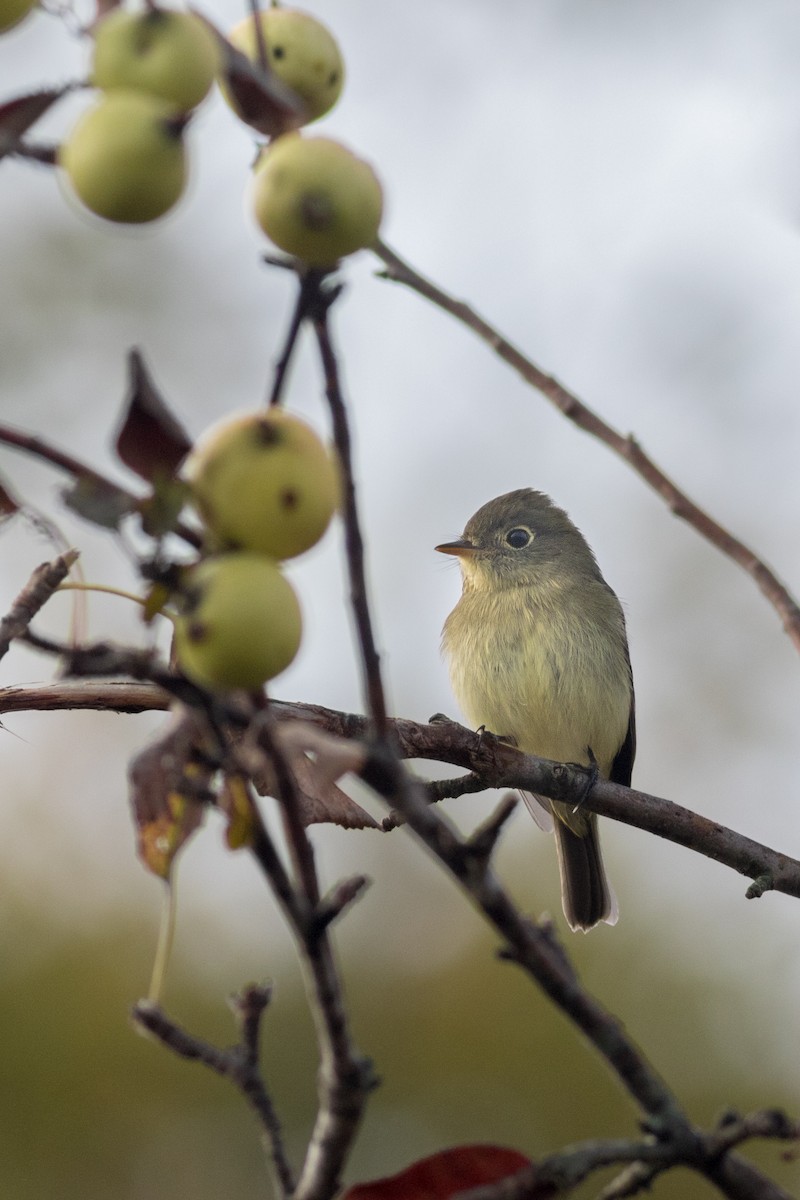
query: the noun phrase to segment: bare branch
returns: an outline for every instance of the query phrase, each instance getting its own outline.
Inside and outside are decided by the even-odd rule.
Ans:
[[[800,899],[800,862],[668,800],[598,778],[586,793],[587,769],[577,765],[559,764],[524,753],[485,732],[480,736],[455,722],[416,723],[405,719],[393,719],[389,726],[403,758],[434,759],[469,769],[488,788],[522,789],[574,804],[583,803],[588,809],[687,847],[733,869],[748,878],[759,881],[759,888],[748,890],[748,899],[772,889]],[[369,724],[363,717],[310,705],[273,703],[278,716],[307,717],[329,731],[348,737],[369,737]]]
[[[312,286],[316,288],[320,285],[311,272],[300,276],[300,286],[283,349],[275,367],[268,405],[273,406],[280,404],[290,364],[296,348],[299,333],[308,312],[308,293]],[[260,22],[255,28],[261,29]]]
[[[51,683],[11,686],[0,690],[0,712],[78,710],[90,710],[123,713],[136,713],[169,709],[173,699],[168,693],[152,683],[134,683],[129,680],[66,679]]]
[[[592,996],[579,986],[573,969],[566,964],[564,952],[555,949],[553,934],[522,916],[484,858],[470,853],[469,848],[436,809],[427,804],[424,793],[391,754],[378,744],[362,775],[371,786],[403,812],[413,831],[444,865],[503,939],[506,957],[513,959],[579,1028],[607,1062],[646,1115],[649,1129],[658,1136],[672,1141],[693,1142],[696,1134],[668,1087],[619,1024]]]
[[[376,1084],[371,1063],[357,1051],[350,1032],[343,990],[328,934],[330,922],[361,889],[364,881],[356,880],[342,886],[340,895],[321,901],[312,847],[302,821],[301,806],[291,768],[266,719],[259,723],[259,739],[273,765],[286,836],[298,880],[295,887],[287,877],[254,806],[258,833],[256,852],[275,888],[294,929],[306,977],[309,1003],[316,1026],[320,1053],[318,1079],[319,1107],[294,1200],[325,1200],[337,1190],[346,1159],[360,1124],[368,1094]]]
[[[77,550],[70,550],[50,562],[45,563],[36,568],[28,582],[16,598],[9,613],[0,622],[0,659],[6,654],[12,641],[24,634],[34,616],[53,594],[66,577],[79,555]]]
[[[240,1044],[226,1049],[220,1049],[189,1033],[170,1018],[157,1006],[145,1001],[139,1002],[132,1011],[133,1022],[143,1031],[154,1037],[180,1057],[199,1062],[232,1082],[241,1092],[260,1120],[283,1198],[294,1195],[295,1180],[285,1149],[280,1123],[260,1072],[258,1048],[262,1018],[270,999],[270,989],[250,986],[232,1000],[232,1007],[240,1026],[242,1037]]]
[[[800,899],[800,861],[663,798],[599,779],[586,794],[586,768],[555,763],[526,754],[485,734],[481,737],[454,722],[418,723],[404,719],[392,719],[388,726],[403,758],[425,758],[471,768],[460,791],[458,780],[442,781],[442,792],[449,797],[490,788],[522,789],[572,803],[582,802],[589,809],[691,849],[755,881],[746,892],[747,899],[757,898],[771,889]],[[179,681],[162,676],[157,684],[88,680],[65,680],[53,684],[0,688],[0,714],[31,710],[92,709],[130,713],[170,707],[170,695],[180,691]],[[370,723],[366,717],[308,704],[271,701],[270,709],[278,720],[306,719],[333,734],[348,738],[369,738]],[[119,673],[136,666],[141,677],[149,660],[141,655],[132,661],[123,657],[116,663]],[[381,826],[387,831],[406,821],[402,813],[391,813]],[[437,783],[420,785],[438,800]],[[241,724],[242,713],[233,714]]]
[[[331,297],[320,293],[313,316],[314,326],[325,376],[326,393],[331,411],[335,444],[338,452],[343,478],[343,514],[345,526],[345,542],[350,583],[351,601],[360,644],[362,666],[365,677],[364,684],[370,716],[378,735],[384,735],[387,728],[387,711],[380,671],[380,660],[376,646],[368,604],[364,561],[365,557],[356,500],[349,427],[340,385],[338,367],[330,334],[328,315]]]
[[[658,1176],[675,1167],[688,1167],[699,1171],[717,1185],[722,1194],[734,1200],[792,1200],[788,1193],[739,1157],[727,1152],[734,1146],[752,1138],[797,1141],[800,1128],[778,1111],[763,1111],[736,1120],[728,1141],[716,1130],[699,1135],[699,1155],[691,1153],[685,1158],[681,1146],[656,1140],[612,1139],[594,1140],[568,1146],[542,1159],[507,1180],[460,1193],[459,1200],[540,1200],[569,1192],[598,1169],[611,1165],[631,1164],[599,1193],[599,1200],[616,1200],[648,1192]],[[721,1167],[725,1178],[716,1178]]]
[[[636,440],[615,430],[556,379],[542,371],[467,304],[454,298],[420,274],[384,243],[380,242],[373,249],[386,265],[384,277],[407,286],[458,320],[478,336],[531,386],[540,392],[571,421],[584,431],[596,437],[627,462],[640,477],[661,496],[674,515],[684,520],[712,544],[746,571],[781,618],[785,632],[800,651],[800,606],[774,573],[753,551],[714,520],[687,497],[645,453]]]

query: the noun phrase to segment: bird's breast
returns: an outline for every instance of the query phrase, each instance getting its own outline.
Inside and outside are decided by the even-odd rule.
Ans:
[[[443,648],[449,661],[453,691],[469,722],[476,727],[483,725],[500,736],[512,737],[521,750],[559,761],[589,762],[589,747],[606,775],[625,738],[629,720],[632,688],[622,611],[614,594],[602,584],[588,598],[560,589],[538,595],[529,588],[512,588],[492,593],[476,591],[464,594],[444,625]]]

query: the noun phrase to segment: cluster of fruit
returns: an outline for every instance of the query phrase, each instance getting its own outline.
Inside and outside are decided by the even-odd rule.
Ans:
[[[181,609],[175,620],[175,654],[179,666],[192,681],[213,690],[239,688],[256,689],[285,669],[296,656],[301,637],[301,612],[295,592],[278,565],[315,545],[325,532],[338,505],[340,484],[337,461],[306,422],[277,408],[228,417],[200,439],[186,463],[185,474],[195,504],[205,523],[208,555],[186,571],[181,590]]]
[[[85,207],[109,222],[143,225],[170,212],[185,191],[188,172],[184,133],[195,109],[206,99],[216,79],[226,100],[239,117],[270,139],[255,162],[252,200],[256,221],[276,246],[311,267],[328,269],[345,256],[376,242],[382,214],[382,188],[371,167],[336,140],[305,136],[298,129],[328,112],[340,95],[344,80],[344,66],[337,42],[325,26],[307,13],[275,5],[240,22],[226,39],[196,12],[160,7],[150,1],[144,9],[113,7],[92,26],[89,83],[100,93],[59,146],[57,161],[74,194]],[[34,8],[34,0],[0,0],[0,32],[14,26]]]

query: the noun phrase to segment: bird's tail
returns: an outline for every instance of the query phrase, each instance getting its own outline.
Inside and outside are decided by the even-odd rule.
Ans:
[[[618,907],[616,897],[607,879],[602,858],[595,814],[588,814],[589,818],[585,825],[585,832],[579,836],[562,821],[556,817],[554,824],[561,884],[562,907],[570,929],[587,931],[602,921],[612,925],[618,921]]]

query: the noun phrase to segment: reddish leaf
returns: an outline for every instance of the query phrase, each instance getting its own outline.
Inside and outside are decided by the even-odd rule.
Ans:
[[[272,137],[303,125],[308,115],[302,99],[271,71],[261,69],[223,37],[216,27],[199,12],[191,9],[194,15],[201,18],[217,39],[222,56],[221,81],[238,116],[255,130]]]
[[[167,407],[146,368],[140,352],[134,349],[129,353],[129,390],[121,426],[116,439],[116,450],[121,460],[133,471],[150,482],[172,477],[193,444],[183,428]]]
[[[69,90],[68,86],[57,89],[44,90],[15,98],[0,106],[0,158],[13,151],[18,140],[55,102]]]
[[[348,1190],[340,1200],[444,1200],[468,1189],[501,1181],[532,1165],[530,1159],[514,1150],[488,1145],[470,1145],[451,1148],[420,1160],[396,1175],[356,1185]]]
[[[20,504],[6,486],[0,482],[0,521],[15,515],[20,509]]]

